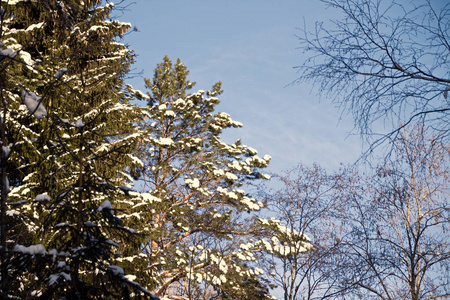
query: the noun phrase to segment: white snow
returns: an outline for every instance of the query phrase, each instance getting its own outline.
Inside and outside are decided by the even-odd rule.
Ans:
[[[125,278],[126,278],[131,281],[137,280],[135,279],[138,278],[134,275],[130,274],[126,275],[125,274]]]
[[[112,265],[107,269],[110,269],[114,275],[124,275],[124,271],[123,268],[122,268],[118,266]]]
[[[17,51],[12,50],[14,49],[6,48],[8,49],[0,50],[0,57],[6,57],[13,58],[17,55]]]
[[[162,202],[161,199],[149,193],[140,193],[142,194],[138,194],[142,199],[142,200],[151,204],[154,202]]]
[[[7,210],[6,213],[7,216],[13,217],[15,215],[20,215],[20,212],[19,212],[15,210]]]
[[[78,119],[75,123],[74,125],[75,127],[80,128],[84,126],[84,124],[82,120],[83,119]]]
[[[223,260],[221,260],[219,264],[219,268],[223,273],[227,273],[228,271],[228,267],[225,261]]]
[[[164,114],[166,117],[174,117],[176,116],[174,111],[170,110],[166,110]]]
[[[176,107],[180,108],[184,107],[186,103],[184,99],[180,98],[178,99],[172,104]]]
[[[107,30],[110,29],[106,26],[100,25],[95,25],[91,27],[88,31],[96,31],[103,30],[103,29]]]
[[[48,254],[53,256],[53,262],[55,261],[56,257],[58,254],[57,250],[55,249],[51,249],[48,253]]]
[[[271,178],[272,177],[268,174],[260,174],[260,177],[263,179],[270,180]]]
[[[221,195],[226,196],[232,199],[236,200],[238,199],[238,195],[232,191],[229,191],[225,188],[219,187],[218,186],[216,190],[221,194]]]
[[[21,95],[23,103],[24,103],[27,108],[36,118],[41,119],[45,118],[47,116],[47,112],[45,108],[41,102],[41,97],[38,97],[35,93],[28,91],[22,86],[21,87]]]
[[[127,156],[132,159],[132,163],[135,165],[137,165],[143,167],[144,167],[144,163],[138,158],[131,154],[128,154]]]
[[[185,184],[189,186],[189,187],[193,189],[201,187],[200,186],[200,181],[196,178],[192,179],[187,179],[185,180]]]
[[[86,221],[85,224],[85,226],[90,228],[93,227],[97,227],[98,225],[93,223],[90,221]]]
[[[126,85],[128,89],[131,93],[135,95],[139,98],[144,99],[150,99],[150,96],[149,96],[145,94],[141,91],[140,90],[136,90],[129,84]]]
[[[63,223],[59,223],[55,225],[55,228],[68,227],[71,225],[67,222],[61,222]]]
[[[37,71],[33,69],[32,64],[33,66],[35,62],[34,62],[30,53],[26,51],[22,50],[20,53],[20,56],[22,59],[26,64],[27,68],[31,70],[35,73],[37,73]]]
[[[218,169],[217,169],[213,170],[213,172],[214,176],[219,177],[224,175],[225,174],[224,170]]]
[[[47,253],[44,246],[42,244],[32,245],[27,247],[22,245],[16,244],[13,250],[15,252],[20,252],[24,254],[36,255],[37,254],[45,255]]]
[[[42,202],[49,201],[51,200],[47,193],[43,193],[41,194],[40,194],[35,197],[35,201],[38,202]]]
[[[66,68],[62,68],[56,72],[54,76],[56,76],[54,77],[58,79],[60,78],[66,73],[68,72],[68,69]]]
[[[11,5],[16,5],[17,3],[24,2],[29,2],[26,0],[10,0],[6,2],[8,3],[6,4]]]
[[[231,181],[235,181],[239,179],[238,178],[235,174],[228,172],[226,174],[227,179]]]
[[[38,290],[35,290],[33,291],[29,294],[33,297],[38,297],[42,296],[42,291]]]
[[[247,197],[243,197],[243,200],[242,198],[241,203],[245,205],[248,209],[255,211],[261,210],[260,209],[262,205],[259,205],[259,203],[255,203],[256,201],[255,199]]]
[[[170,138],[166,138],[160,137],[162,138],[158,138],[160,139],[156,141],[161,145],[169,146],[173,144],[174,143],[172,139]]]
[[[56,283],[59,278],[62,277],[67,281],[70,281],[71,279],[70,275],[64,272],[60,272],[60,273],[50,275],[48,279],[49,280],[49,284],[50,286]]]
[[[33,24],[28,27],[27,27],[26,31],[32,31],[32,30],[41,28],[44,24],[46,22],[40,22],[42,23]]]
[[[11,151],[11,148],[8,146],[2,146],[2,150],[4,155],[4,157],[8,157]]]
[[[112,210],[112,206],[110,201],[109,200],[105,200],[100,206],[99,208],[98,206],[97,212],[100,212],[104,210],[104,209],[111,210]]]
[[[231,121],[230,124],[234,127],[243,127],[243,123],[242,123],[238,121]]]
[[[105,241],[107,242],[106,243],[115,247],[120,247],[118,246],[120,245],[115,242],[109,239]]]
[[[259,152],[255,149],[251,147],[247,147],[247,149],[251,155],[257,155],[258,153]]]

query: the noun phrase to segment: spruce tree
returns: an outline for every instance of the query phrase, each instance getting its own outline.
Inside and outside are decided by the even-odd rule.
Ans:
[[[245,284],[257,283],[261,270],[254,267],[254,248],[241,248],[240,245],[248,243],[250,238],[259,235],[259,228],[254,226],[253,213],[259,211],[264,205],[243,191],[243,185],[251,180],[269,177],[259,172],[270,162],[270,156],[259,157],[256,150],[245,145],[239,140],[232,144],[224,143],[220,137],[223,130],[230,127],[242,127],[241,123],[232,120],[227,113],[214,111],[220,102],[217,97],[222,93],[220,81],[209,91],[189,92],[195,84],[187,79],[189,71],[179,58],[175,64],[166,56],[156,69],[152,80],[145,79],[146,85],[151,91],[141,98],[148,101],[147,118],[142,124],[142,130],[146,135],[140,145],[142,149],[141,161],[145,164],[141,171],[141,178],[145,193],[141,194],[130,192],[135,198],[129,213],[122,216],[133,228],[138,228],[143,237],[140,242],[142,249],[140,256],[124,249],[129,255],[119,258],[123,266],[132,266],[140,278],[145,278],[142,283],[158,296],[181,297],[188,299],[208,299],[225,295],[237,295],[239,290],[245,288]],[[268,297],[267,290],[255,288],[260,293]]]
[[[119,199],[127,197],[123,192],[124,186],[133,180],[129,173],[139,161],[132,155],[140,134],[133,126],[140,115],[140,110],[128,103],[129,95],[123,88],[123,79],[133,59],[132,53],[118,40],[131,25],[107,19],[114,5],[93,0],[87,1],[24,1],[1,0],[0,57],[0,83],[1,111],[0,134],[2,146],[1,169],[1,293],[2,298],[83,299],[127,298],[134,294],[150,296],[149,292],[128,277],[122,268],[112,264],[113,258],[119,254],[117,241],[132,238],[134,231],[124,226],[115,206]]]

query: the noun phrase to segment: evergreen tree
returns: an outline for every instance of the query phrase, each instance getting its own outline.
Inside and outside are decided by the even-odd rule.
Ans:
[[[253,266],[256,248],[241,248],[250,238],[259,236],[259,228],[255,226],[253,214],[262,208],[263,204],[250,196],[241,187],[250,180],[269,177],[259,171],[270,162],[270,156],[259,157],[256,150],[244,145],[238,140],[232,144],[223,143],[219,135],[228,127],[242,127],[241,123],[234,121],[225,112],[214,112],[219,102],[217,96],[221,94],[221,82],[216,83],[210,91],[189,92],[195,84],[187,79],[188,71],[185,65],[178,59],[174,65],[167,56],[155,69],[153,80],[145,79],[146,85],[151,91],[144,98],[148,101],[147,120],[141,124],[146,135],[141,144],[143,165],[141,179],[146,192],[135,197],[130,214],[122,216],[132,227],[138,228],[145,237],[140,241],[142,252],[138,255],[132,253],[119,259],[124,266],[133,266],[140,278],[147,278],[144,284],[158,296],[179,297],[190,299],[209,299],[229,295],[238,295],[237,291],[257,283],[261,270]],[[269,297],[267,291],[259,288],[261,298]]]
[[[140,110],[128,103],[128,95],[123,89],[123,79],[134,57],[127,47],[117,41],[131,25],[107,19],[114,6],[107,2],[103,7],[100,1],[53,1],[2,0],[0,39],[0,88],[1,106],[0,135],[2,144],[1,173],[1,294],[2,298],[83,299],[128,298],[132,293],[150,296],[149,292],[126,276],[123,269],[110,263],[117,253],[117,241],[131,238],[134,231],[123,226],[123,221],[116,216],[117,210],[113,208],[118,200],[127,196],[123,193],[124,185],[133,181],[129,173],[137,161],[132,152],[140,136],[133,124],[140,115]]]

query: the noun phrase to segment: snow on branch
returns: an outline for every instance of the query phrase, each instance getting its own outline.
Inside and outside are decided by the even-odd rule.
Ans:
[[[21,88],[21,96],[23,104],[25,105],[30,112],[31,113],[38,119],[42,119],[46,117],[47,116],[47,112],[45,108],[41,102],[42,98],[37,96],[36,94],[32,92],[27,90],[24,86],[19,83],[19,85]]]
[[[8,57],[12,59],[13,58],[17,55],[17,51],[12,50],[14,49],[6,48],[8,49],[0,50],[0,61]]]

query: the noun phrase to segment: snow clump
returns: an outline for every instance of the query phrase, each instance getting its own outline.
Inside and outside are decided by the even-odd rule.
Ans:
[[[113,209],[110,201],[108,200],[106,200],[98,207],[97,212],[101,212],[105,209],[107,210],[111,210]]]
[[[21,95],[22,101],[30,112],[31,113],[38,119],[42,119],[46,117],[47,116],[47,112],[45,108],[41,102],[41,97],[39,97],[34,93],[27,90],[21,85],[20,84],[21,90]]]
[[[41,194],[40,194],[35,197],[35,201],[38,202],[44,202],[49,201],[51,200],[47,193],[43,193]]]
[[[41,254],[39,255],[44,255],[47,253],[45,248],[42,244],[32,245],[27,247],[22,245],[16,244],[13,250],[13,252],[19,252],[25,254],[34,255]]]
[[[56,72],[54,76],[54,77],[58,79],[62,77],[64,74],[68,72],[68,69],[66,68],[62,68]]]
[[[6,48],[8,49],[0,50],[0,60],[4,59],[6,57],[13,58],[17,55],[17,51],[12,50],[14,49]]]

